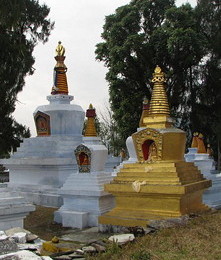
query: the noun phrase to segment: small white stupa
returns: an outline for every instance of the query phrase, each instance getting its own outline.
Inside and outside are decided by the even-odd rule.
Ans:
[[[16,153],[13,154],[10,159],[2,160],[1,163],[10,170],[10,178],[9,187],[18,191],[31,202],[40,205],[58,207],[62,205],[62,199],[58,193],[58,189],[62,186],[69,175],[73,172],[77,170],[77,163],[74,154],[75,149],[82,141],[82,131],[85,114],[82,108],[74,102],[72,104],[73,96],[68,95],[68,87],[66,75],[67,68],[64,63],[65,58],[64,54],[65,50],[60,41],[56,50],[55,60],[57,62],[54,68],[54,83],[52,89],[51,95],[46,97],[50,104],[37,107],[34,113],[34,117],[37,133],[37,137],[25,139]]]
[[[203,198],[203,202],[211,207],[220,208],[221,208],[221,176],[218,174],[216,174],[215,167],[215,163],[213,159],[212,158],[212,152],[209,144],[206,150],[203,138],[203,135],[196,132],[196,133],[193,134],[192,145],[191,143],[191,148],[188,148],[188,153],[184,156],[186,161],[189,162],[194,162],[194,163],[205,177],[208,179],[212,180],[212,187],[204,191]]]
[[[63,226],[68,227],[84,228],[90,226],[98,226],[98,217],[113,208],[114,204],[113,196],[105,191],[103,185],[111,181],[112,177],[110,172],[105,172],[105,165],[108,153],[107,149],[103,144],[97,135],[95,125],[95,110],[91,104],[86,114],[88,119],[84,136],[83,143],[76,147],[75,151],[78,167],[78,171],[71,174],[61,188],[59,192],[63,198],[64,204],[55,214],[55,221],[62,224]]]

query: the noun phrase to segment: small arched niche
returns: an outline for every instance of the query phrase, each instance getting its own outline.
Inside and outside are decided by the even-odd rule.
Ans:
[[[91,169],[91,152],[89,148],[82,144],[75,149],[75,154],[79,170],[79,173],[89,173]]]
[[[38,111],[34,117],[36,127],[37,135],[40,136],[49,136],[51,134],[50,131],[50,116],[40,111]]]

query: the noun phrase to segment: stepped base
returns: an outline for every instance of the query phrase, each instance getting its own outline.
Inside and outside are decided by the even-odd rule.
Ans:
[[[102,215],[114,207],[114,200],[112,195],[107,193],[103,189],[103,185],[108,182],[110,182],[112,178],[110,173],[104,173],[87,173],[71,174],[59,192],[62,197],[64,202],[62,207],[54,213],[54,220],[59,223],[61,223],[63,227],[83,228],[87,227],[98,226],[98,216]]]
[[[159,162],[157,163],[125,165],[111,183],[105,185],[105,190],[113,194],[116,200],[116,207],[106,214],[99,217],[99,223],[105,225],[110,225],[128,226],[132,227],[137,226],[146,226],[150,220],[176,218],[188,214],[202,212],[210,209],[202,203],[202,194],[205,189],[211,186],[211,181],[204,179],[195,166],[191,163],[179,162]],[[140,185],[138,189],[134,188],[134,182],[136,182]]]
[[[32,205],[26,202],[26,200],[17,193],[9,191],[7,188],[0,188],[1,197],[0,198],[0,230],[5,230],[16,227],[22,227],[23,229],[23,221],[24,219],[30,212],[35,210],[35,206]]]

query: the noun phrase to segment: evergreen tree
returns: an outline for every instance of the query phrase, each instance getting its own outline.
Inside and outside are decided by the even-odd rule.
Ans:
[[[109,70],[106,77],[109,84],[110,102],[117,124],[121,138],[125,140],[130,134],[136,131],[141,113],[141,105],[143,95],[150,99],[152,87],[148,82],[156,65],[160,65],[168,77],[167,91],[172,117],[176,119],[176,126],[187,131],[189,138],[194,131],[199,131],[212,140],[212,132],[205,127],[217,129],[218,119],[214,120],[210,119],[214,113],[219,117],[217,109],[210,113],[220,102],[219,89],[212,85],[212,83],[216,74],[216,84],[220,84],[220,59],[218,55],[220,49],[216,43],[220,38],[220,7],[217,1],[202,0],[198,2],[197,8],[192,8],[188,3],[177,8],[172,0],[156,0],[152,1],[142,0],[134,0],[129,4],[118,8],[114,14],[107,16],[102,35],[104,42],[97,44],[96,57],[99,61],[103,61]],[[210,103],[206,107],[205,102]]]
[[[15,105],[17,100],[17,94],[22,90],[25,83],[24,79],[26,75],[31,75],[33,72],[34,57],[32,55],[34,48],[39,41],[44,43],[47,41],[54,24],[48,19],[46,19],[49,13],[49,8],[45,5],[40,5],[37,0],[0,0],[0,31],[1,35],[0,40],[0,105],[0,157],[6,156],[18,145],[22,138],[30,136],[30,132],[25,126],[18,124],[12,116],[15,109]]]

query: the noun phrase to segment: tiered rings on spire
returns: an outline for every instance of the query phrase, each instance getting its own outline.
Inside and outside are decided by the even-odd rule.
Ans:
[[[87,137],[96,137],[97,135],[95,124],[95,120],[96,114],[95,110],[92,105],[91,103],[88,110],[87,108],[86,115],[86,116],[88,119],[86,123],[85,133],[84,136]]]
[[[149,114],[143,120],[143,122],[146,127],[159,128],[168,128],[173,126],[172,121],[171,117],[170,119],[170,114],[168,102],[165,90],[165,81],[166,83],[165,75],[159,66],[156,66],[153,76],[152,82],[154,83],[151,99],[150,103]]]
[[[165,90],[164,83],[166,82],[165,75],[161,70],[161,69],[158,65],[154,70],[152,82],[154,83],[154,86],[151,99],[150,105],[150,109],[149,114],[152,115],[158,114],[162,115],[166,115],[168,116],[170,115],[168,102]]]

